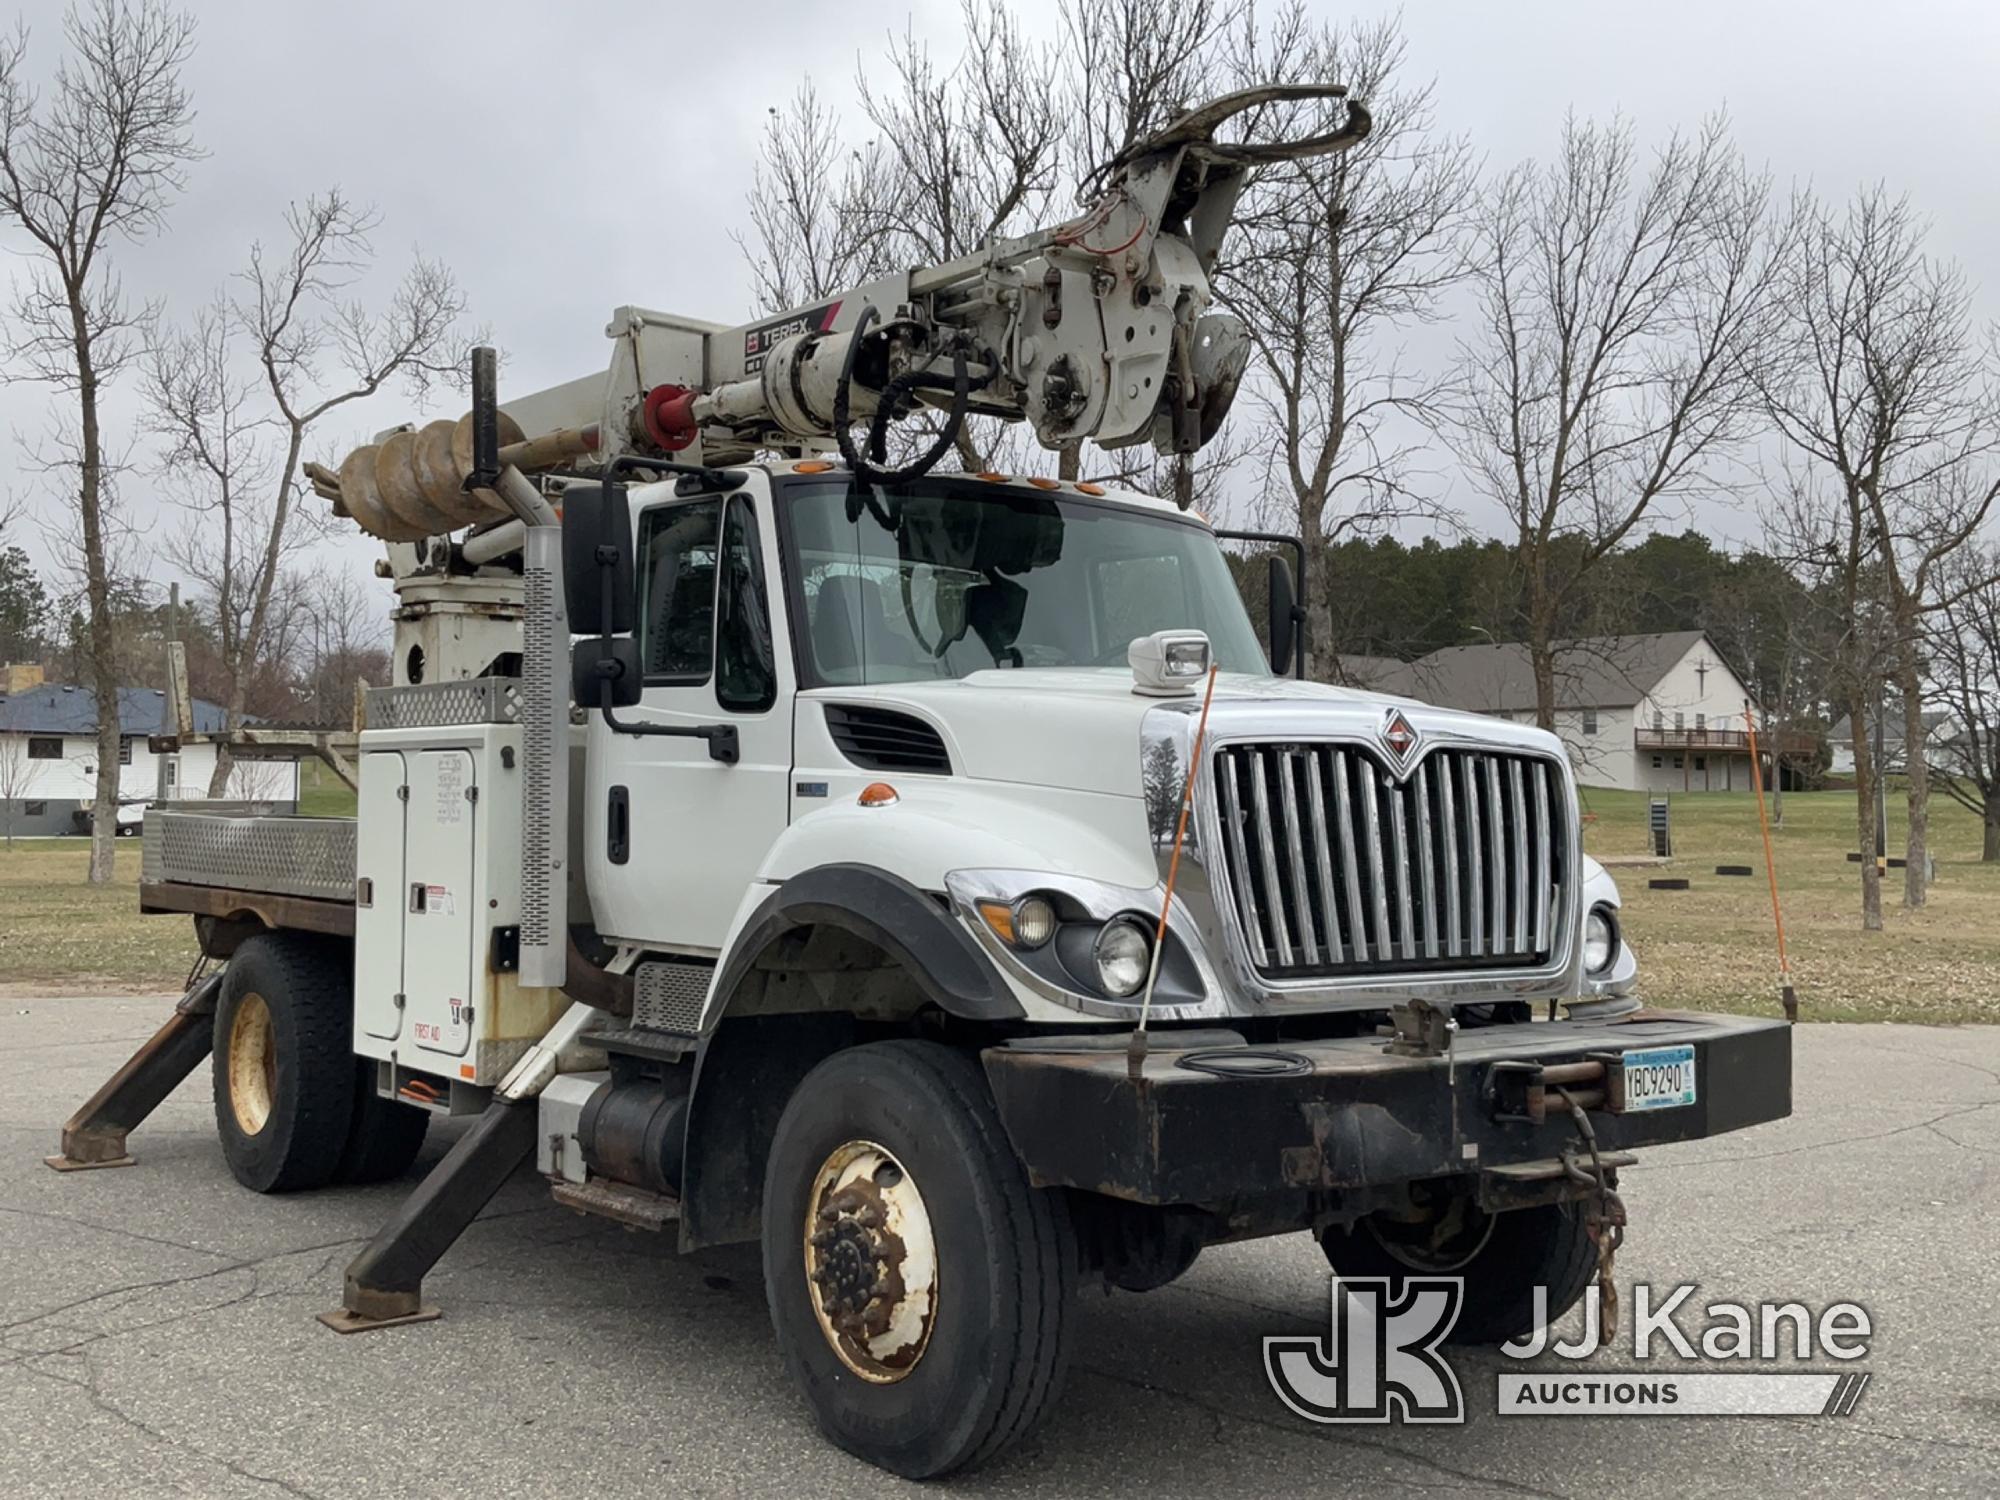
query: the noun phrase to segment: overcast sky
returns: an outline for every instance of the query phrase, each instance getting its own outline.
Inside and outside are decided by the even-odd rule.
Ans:
[[[225,280],[255,237],[277,238],[286,201],[335,183],[379,208],[385,272],[419,246],[456,268],[473,308],[508,354],[502,390],[528,390],[603,368],[605,315],[629,302],[733,323],[751,314],[747,276],[728,230],[740,225],[758,136],[767,115],[809,74],[832,103],[849,109],[857,69],[875,65],[885,35],[906,27],[956,52],[957,0],[902,6],[839,6],[784,0],[728,5],[601,0],[306,4],[201,0],[199,47],[188,75],[204,149],[163,238],[117,251],[128,289],[188,311]],[[1440,125],[1469,134],[1495,167],[1551,150],[1566,109],[1600,117],[1623,111],[1649,140],[1726,105],[1745,153],[1785,183],[1811,181],[1831,197],[1877,177],[1908,193],[1934,221],[1933,249],[1961,260],[1981,287],[1981,316],[2000,315],[2000,192],[1994,185],[2000,138],[2000,7],[1963,0],[1887,7],[1850,0],[1686,0],[1677,6],[1429,0],[1403,10],[1412,75],[1435,77]],[[41,387],[0,387],[0,433],[38,431],[53,398]],[[34,0],[19,7],[32,31],[31,66],[45,70],[59,47],[60,4]],[[10,441],[0,448],[0,493],[51,506]],[[417,414],[397,395],[356,414],[336,443]],[[1718,500],[1700,520],[1723,537],[1750,538],[1755,521]],[[124,481],[134,515],[150,526],[156,509],[143,474]],[[129,376],[111,411],[126,431],[139,413]],[[360,537],[337,554],[365,571],[375,548]],[[1047,4],[1022,4],[1031,23],[1048,17]],[[46,544],[23,528],[29,549],[46,560]],[[1328,15],[1380,13],[1329,6]]]

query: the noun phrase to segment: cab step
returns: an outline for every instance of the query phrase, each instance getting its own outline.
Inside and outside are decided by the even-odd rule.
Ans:
[[[554,1183],[551,1190],[554,1202],[577,1211],[610,1219],[630,1227],[659,1232],[669,1223],[677,1221],[682,1213],[679,1200],[627,1185],[600,1180],[579,1184],[565,1181]]]

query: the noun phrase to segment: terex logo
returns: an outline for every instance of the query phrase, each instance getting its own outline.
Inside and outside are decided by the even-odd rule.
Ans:
[[[1332,1283],[1330,1332],[1326,1338],[1270,1336],[1264,1339],[1264,1360],[1269,1381],[1281,1400],[1298,1415],[1319,1423],[1463,1423],[1463,1397],[1455,1374],[1436,1349],[1457,1320],[1463,1294],[1463,1278],[1406,1277],[1399,1297],[1391,1301],[1389,1282],[1379,1278],[1337,1279]]]

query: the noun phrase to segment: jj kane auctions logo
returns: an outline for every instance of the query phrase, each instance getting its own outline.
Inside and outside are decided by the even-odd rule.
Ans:
[[[1696,1310],[1692,1282],[1660,1295],[1646,1283],[1634,1286],[1631,1369],[1501,1371],[1496,1388],[1500,1415],[1850,1415],[1872,1378],[1867,1371],[1799,1370],[1797,1364],[1818,1359],[1850,1363],[1866,1357],[1873,1329],[1868,1312],[1854,1302],[1833,1303],[1816,1313],[1801,1303],[1714,1302]],[[1397,1289],[1381,1278],[1332,1279],[1329,1329],[1325,1336],[1274,1336],[1264,1339],[1264,1364],[1272,1389],[1291,1411],[1314,1423],[1463,1423],[1466,1402],[1456,1373],[1442,1352],[1465,1302],[1464,1278],[1410,1276]],[[1605,1348],[1595,1296],[1584,1298],[1584,1333],[1574,1342],[1560,1341],[1548,1327],[1546,1288],[1534,1288],[1533,1335],[1499,1347],[1512,1360],[1531,1360],[1547,1354],[1568,1362],[1587,1360]],[[1704,1367],[1687,1371],[1675,1362],[1698,1362]]]

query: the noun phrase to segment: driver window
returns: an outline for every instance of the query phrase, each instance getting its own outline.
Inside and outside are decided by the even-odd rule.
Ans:
[[[719,499],[664,506],[642,513],[639,532],[638,643],[647,684],[695,685],[708,680],[713,653],[718,530],[723,503]]]

